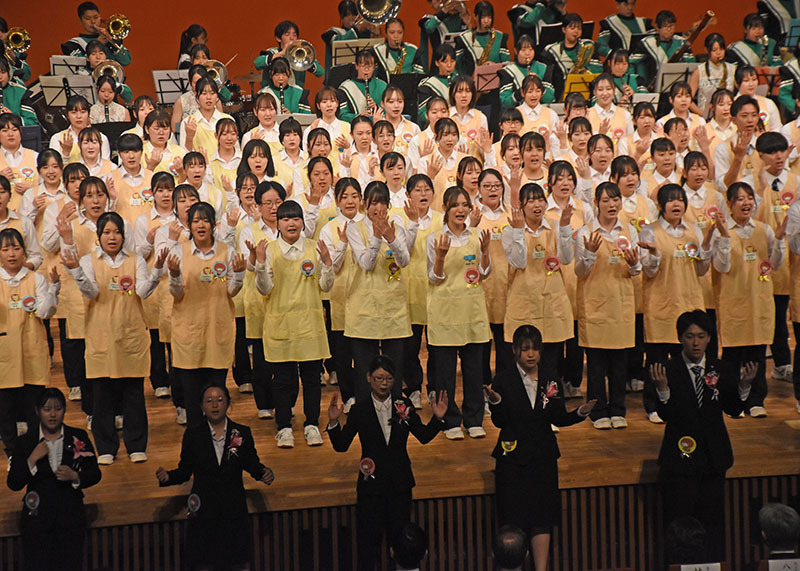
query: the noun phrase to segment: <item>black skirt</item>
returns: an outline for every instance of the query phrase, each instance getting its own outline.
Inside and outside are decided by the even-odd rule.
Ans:
[[[496,462],[495,476],[496,480],[496,503],[500,525],[510,524],[518,526],[528,534],[535,527],[549,528],[561,524],[561,499],[558,487],[558,474],[557,459],[522,466],[499,459]]]
[[[245,515],[232,519],[213,519],[201,517],[190,517],[187,522],[187,533],[185,549],[185,556],[190,568],[201,565],[226,567],[230,565],[244,563],[250,561],[250,534],[249,515]]]

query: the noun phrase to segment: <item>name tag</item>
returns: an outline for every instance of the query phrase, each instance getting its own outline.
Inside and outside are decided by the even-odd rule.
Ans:
[[[8,306],[9,310],[22,309],[22,302],[19,300],[10,300]]]
[[[700,229],[704,229],[708,227],[709,224],[710,223],[704,220],[700,221],[699,219],[696,223],[696,226]]]
[[[117,282],[115,278],[112,278],[109,283],[108,289],[111,291],[120,291],[120,287],[118,281]]]
[[[673,257],[676,258],[685,258],[687,255],[685,250],[681,248],[676,248],[673,253]]]
[[[621,259],[621,256],[613,256],[613,255],[609,257],[609,264],[619,264]]]
[[[490,235],[491,240],[495,241],[497,240],[501,240],[502,236],[502,234],[503,233],[499,232],[492,231]]]
[[[208,283],[212,282],[213,278],[212,274],[203,272],[200,277],[200,281],[204,283]]]
[[[142,200],[139,198],[131,198],[129,202],[130,205],[133,206],[141,206],[142,204]]]
[[[545,255],[545,253],[544,251],[536,250],[538,251],[534,251],[533,256],[534,259],[544,259]]]
[[[744,260],[747,262],[752,262],[756,261],[757,257],[757,252],[753,251],[754,252],[745,252],[744,255]]]
[[[781,205],[773,205],[772,208],[772,212],[775,213],[780,213],[785,212],[786,209]]]

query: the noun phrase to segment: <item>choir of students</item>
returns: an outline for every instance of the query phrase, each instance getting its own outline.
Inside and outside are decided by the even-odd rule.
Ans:
[[[519,327],[536,326],[543,370],[560,382],[565,398],[583,397],[580,386],[586,354],[588,413],[596,429],[626,428],[626,387],[644,391],[646,418],[660,424],[655,386],[645,371],[680,353],[674,322],[684,311],[705,310],[716,319],[710,351],[733,366],[758,365],[743,411],[753,417],[766,416],[766,345],[774,358],[773,378],[793,382],[800,412],[800,371],[792,370],[786,311],[797,334],[799,230],[797,122],[783,124],[775,102],[755,93],[758,81],[750,52],[763,35],[764,24],[752,15],[745,19],[745,39],[731,46],[727,63],[723,37],[711,33],[704,43],[709,56],[687,82],[676,82],[668,92],[669,110],[658,115],[653,104],[631,102],[686,40],[676,35],[674,13],[658,12],[654,33],[634,47],[630,36],[650,29],[651,20],[632,16],[632,2],[618,1],[619,14],[604,19],[597,48],[607,67],[591,84],[592,101],[568,93],[562,119],[547,104],[561,95],[582,44],[580,15],[558,13],[565,39],[535,54],[538,25],[556,16],[528,4],[514,8],[515,55],[501,73],[499,125],[490,125],[471,74],[477,64],[509,61],[506,35],[494,29],[494,10],[489,2],[477,2],[473,30],[463,3],[433,1],[437,14],[423,17],[421,49],[403,41],[404,23],[395,17],[386,24],[387,42],[355,57],[356,75],[336,88],[323,87],[313,99],[317,118],[306,130],[292,117],[277,123],[278,114],[310,112],[304,73],[291,72],[285,49],[300,34],[297,24],[285,20],[275,30],[276,43],[254,61],[265,77],[253,110],[259,125],[244,134],[220,105],[230,94],[201,65],[209,55],[203,26],[191,26],[182,35],[180,66],[189,68],[190,88],[167,113],[146,96],[135,99],[135,127],[119,138],[113,163],[107,138],[91,124],[128,119],[129,88],[106,75],[97,82],[99,105],[74,94],[66,104],[69,128],[52,136],[49,149],[37,155],[20,144],[28,108],[7,97],[0,118],[0,290],[7,334],[0,338],[5,369],[0,433],[9,458],[15,453],[17,421],[38,422],[31,412],[50,376],[41,364],[52,354],[51,321],[57,318],[69,400],[81,399],[102,466],[115,462],[121,429],[131,462],[146,461],[147,436],[143,378],[149,376],[157,397],[174,399],[178,424],[188,424],[185,454],[206,414],[216,443],[222,436],[229,397],[224,387],[229,367],[241,393],[253,392],[259,420],[275,419],[278,448],[293,448],[292,413],[302,382],[304,438],[310,447],[324,444],[319,428],[321,383],[340,384],[341,406],[332,403],[328,430],[338,450],[349,446],[351,420],[340,434],[337,418],[379,394],[420,410],[426,392],[448,440],[484,437],[483,421],[499,394],[484,390],[495,374],[514,369],[511,344]],[[86,55],[92,67],[109,57],[124,66],[132,61],[126,47],[108,42],[96,5],[84,2],[78,12],[85,32],[62,45],[65,53]],[[416,115],[403,117],[404,95],[391,76],[429,68],[432,74],[419,82]],[[342,26],[326,32],[326,41],[367,36],[370,26],[353,28],[355,4],[345,0],[338,5]],[[183,458],[178,471],[158,473],[162,486],[183,481],[202,468]],[[242,467],[269,484],[272,475],[252,455]],[[16,73],[0,58],[0,86]],[[461,363],[463,400],[456,405],[457,363]],[[427,376],[419,361],[423,335],[428,353]],[[785,109],[800,96],[781,88]],[[455,49],[443,40],[446,32],[459,32]],[[376,371],[393,381],[380,389]],[[324,67],[316,61],[309,72],[322,76]],[[247,427],[235,426],[249,448]],[[590,60],[586,68],[600,72],[600,60]],[[390,357],[376,369],[375,355]]]

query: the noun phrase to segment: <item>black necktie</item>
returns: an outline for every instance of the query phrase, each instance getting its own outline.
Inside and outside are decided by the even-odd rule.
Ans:
[[[780,191],[780,181],[777,177],[772,181],[771,187],[773,191],[778,192]]]
[[[703,402],[703,398],[704,382],[702,376],[703,371],[703,367],[696,365],[691,367],[691,370],[694,375],[694,380],[698,409],[702,406]]]

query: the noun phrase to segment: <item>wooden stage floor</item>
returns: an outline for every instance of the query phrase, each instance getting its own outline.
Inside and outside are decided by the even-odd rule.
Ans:
[[[269,488],[245,476],[250,512],[275,511],[354,504],[360,446],[356,441],[347,453],[335,453],[323,432],[324,446],[309,448],[302,435],[302,403],[298,402],[294,421],[295,449],[279,449],[276,445],[274,420],[258,420],[252,395],[239,394],[229,375],[228,384],[234,397],[230,417],[252,427],[261,460],[275,471],[276,481]],[[85,493],[95,528],[184,518],[185,501],[192,483],[159,489],[155,476],[157,467],[173,468],[177,465],[183,428],[175,423],[175,413],[170,399],[156,399],[148,381],[144,381],[150,428],[147,463],[131,464],[122,446],[115,464],[102,468],[103,480]],[[641,404],[641,393],[627,393],[629,428],[622,430],[596,431],[588,421],[562,430],[558,437],[562,455],[560,462],[560,487],[579,488],[652,482],[656,479],[658,453],[664,426],[648,423]],[[800,415],[796,412],[791,383],[769,380],[768,418],[726,419],[735,454],[735,464],[728,477],[751,477],[800,473]],[[488,437],[476,440],[450,441],[441,435],[424,447],[412,438],[409,447],[417,483],[413,496],[417,499],[490,494],[494,488],[492,449],[498,433],[488,417],[483,420]],[[0,536],[16,535],[23,492],[11,492],[6,487],[0,497]],[[66,423],[85,428],[85,418],[76,402],[69,402]],[[323,386],[321,429],[326,425],[328,404],[337,387]],[[54,384],[66,390],[59,353],[57,349],[52,374]],[[567,403],[569,410],[578,406],[582,401],[574,398]],[[431,418],[427,401],[420,415]]]

